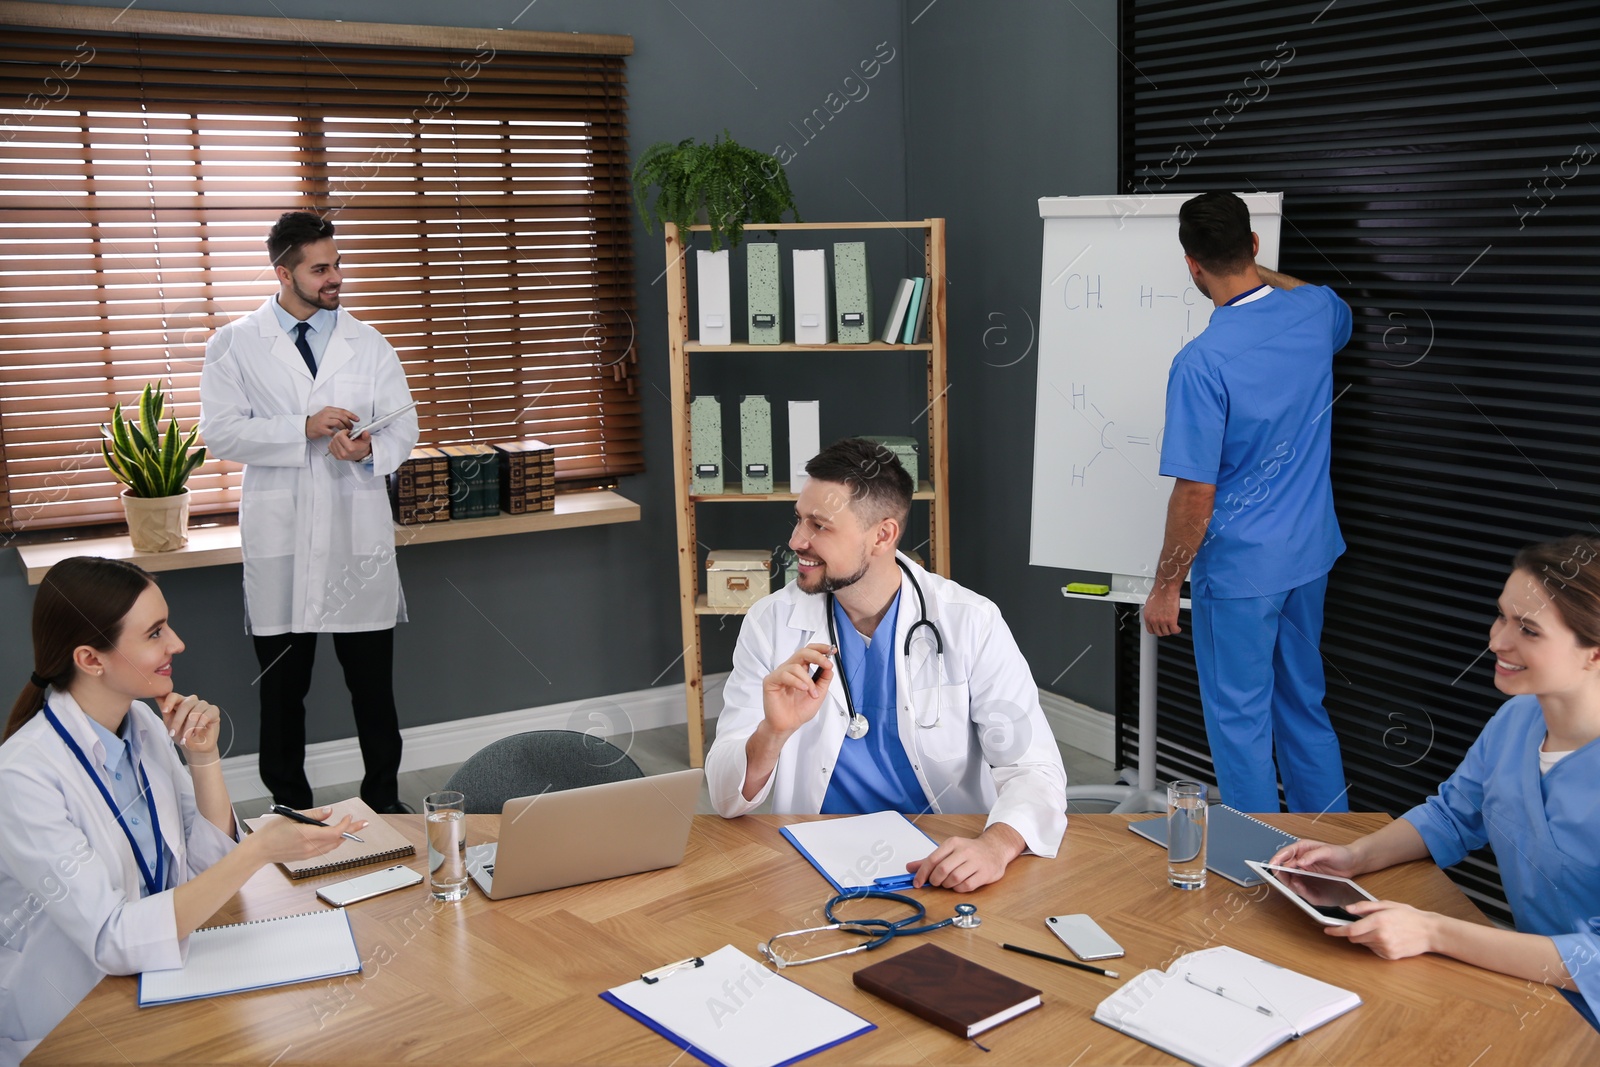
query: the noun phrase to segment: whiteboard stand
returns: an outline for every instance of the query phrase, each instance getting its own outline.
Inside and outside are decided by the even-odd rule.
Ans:
[[[1163,812],[1167,809],[1165,792],[1157,789],[1156,774],[1157,708],[1157,670],[1160,639],[1140,626],[1139,654],[1138,747],[1137,770],[1122,769],[1119,773],[1119,780],[1135,779],[1136,785],[1077,786],[1066,789],[1067,800],[1097,801],[1114,804],[1113,812],[1120,813]],[[1070,599],[1143,605],[1150,580],[1147,576],[1123,575],[1112,575],[1111,591],[1105,595],[1075,593],[1062,589],[1062,596]],[[1180,599],[1180,609],[1190,607],[1189,599]]]

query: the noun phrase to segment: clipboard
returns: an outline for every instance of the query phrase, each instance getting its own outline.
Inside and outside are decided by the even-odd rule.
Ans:
[[[413,400],[390,412],[376,418],[365,426],[357,426],[354,436],[372,432],[382,428],[401,415],[413,410],[416,406],[416,401]]]
[[[784,1067],[876,1029],[876,1025],[776,973],[729,944],[709,954],[644,973],[639,979],[600,993],[600,997],[711,1067]]]
[[[829,883],[837,894],[856,888],[882,887],[879,878],[908,879],[906,863],[924,859],[939,846],[901,812],[885,811],[856,816],[827,818],[794,823],[780,829],[780,833]]]

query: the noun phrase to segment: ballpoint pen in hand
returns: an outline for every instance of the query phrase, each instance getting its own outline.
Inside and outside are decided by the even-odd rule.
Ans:
[[[275,804],[268,810],[273,813],[303,824],[325,827],[330,824],[311,818],[285,805]],[[346,832],[341,835],[347,839],[359,843],[364,843],[363,839],[351,833]]]

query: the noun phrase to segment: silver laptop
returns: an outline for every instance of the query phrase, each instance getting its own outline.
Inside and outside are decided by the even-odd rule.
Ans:
[[[682,861],[705,773],[700,769],[689,770],[514,799],[503,806],[498,843],[468,847],[467,862],[470,875],[487,897],[497,900],[674,866]]]

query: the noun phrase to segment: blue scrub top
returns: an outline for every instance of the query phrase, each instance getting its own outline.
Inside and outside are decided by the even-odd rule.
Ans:
[[[1548,730],[1537,696],[1523,694],[1506,701],[1478,737],[1453,775],[1425,802],[1402,815],[1418,830],[1436,864],[1449,868],[1486,843],[1494,849],[1507,901],[1518,932],[1549,936],[1579,989],[1563,993],[1597,1030],[1596,1008],[1600,1008],[1600,828],[1594,815],[1600,807],[1600,740],[1590,741],[1541,775],[1538,755]]]
[[[1350,340],[1352,319],[1349,307],[1328,287],[1306,285],[1287,290],[1273,289],[1215,309],[1205,330],[1177,354],[1169,372],[1160,474],[1217,486],[1212,522],[1191,570],[1191,588],[1196,595],[1220,598],[1264,597],[1292,589],[1325,575],[1345,548],[1335,514],[1329,470],[1333,355]]]
[[[822,814],[862,814],[891,810],[914,816],[929,811],[926,797],[898,735],[895,632],[900,598],[898,594],[867,644],[836,599],[833,608],[840,663],[857,711],[869,721],[869,732],[861,738],[844,737],[821,809]]]

